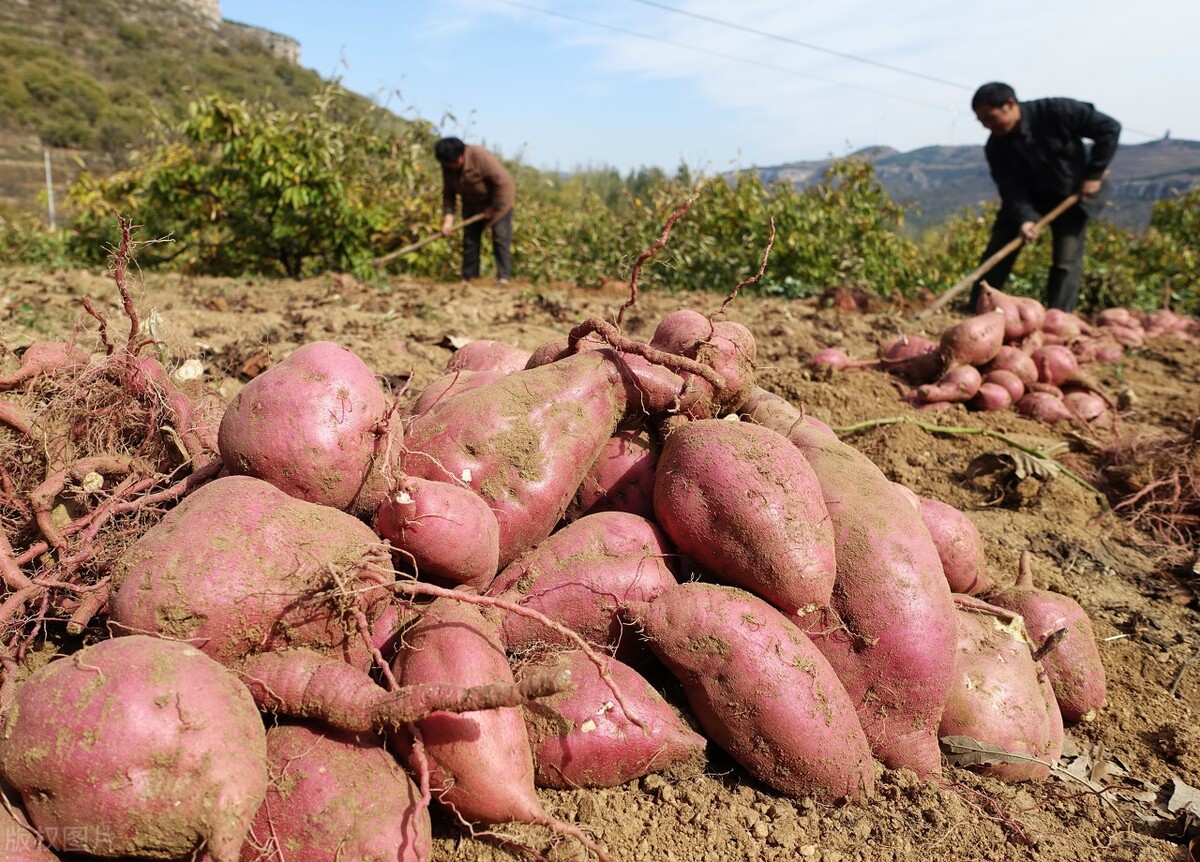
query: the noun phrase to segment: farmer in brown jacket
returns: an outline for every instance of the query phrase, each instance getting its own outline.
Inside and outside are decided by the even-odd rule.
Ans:
[[[464,227],[462,271],[462,278],[468,280],[479,277],[481,243],[485,225],[491,227],[497,279],[500,284],[508,283],[511,275],[512,212],[515,196],[515,184],[510,174],[495,156],[480,146],[466,144],[458,137],[446,137],[435,143],[435,156],[442,166],[443,178],[443,234],[448,236],[453,229],[457,198],[462,198],[462,216],[464,220],[483,212],[487,218]]]

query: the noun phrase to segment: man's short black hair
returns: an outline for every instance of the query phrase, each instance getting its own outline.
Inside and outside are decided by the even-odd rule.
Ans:
[[[465,145],[463,141],[456,137],[446,137],[437,141],[434,148],[435,157],[439,162],[444,164],[456,161],[465,151]]]
[[[1001,107],[1009,101],[1016,99],[1016,93],[1010,85],[1000,82],[989,82],[979,87],[972,97],[971,106],[974,111],[982,107],[990,107],[997,108]]]

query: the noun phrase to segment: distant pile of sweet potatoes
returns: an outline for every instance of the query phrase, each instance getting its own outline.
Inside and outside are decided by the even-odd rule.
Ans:
[[[991,754],[986,769],[1011,780],[1045,777],[1062,752],[1064,721],[1088,720],[1104,703],[1104,674],[1087,617],[1071,598],[1034,588],[1026,571],[1014,586],[998,586],[984,559],[979,534],[963,512],[897,485],[827,426],[755,383],[755,337],[741,324],[682,309],[662,319],[649,342],[633,342],[605,320],[584,320],[565,339],[530,352],[489,340],[468,344],[426,390],[394,400],[359,356],[333,342],[308,343],[251,381],[221,414],[216,439],[223,472],[189,492],[113,560],[105,610],[110,637],[34,670],[9,694],[0,741],[0,777],[12,797],[6,829],[30,838],[26,859],[52,859],[63,850],[103,857],[216,860],[429,859],[431,803],[470,824],[535,823],[607,857],[585,828],[562,822],[543,806],[534,789],[606,787],[702,758],[708,744],[722,747],[755,779],[786,796],[850,802],[871,796],[878,763],[933,778],[943,770],[939,738],[969,739]],[[676,679],[687,702],[670,702],[654,681]],[[957,366],[980,358],[944,350]]]
[[[1126,348],[1140,348],[1147,338],[1169,334],[1192,340],[1200,330],[1196,322],[1165,309],[1146,314],[1123,308],[1109,308],[1098,313],[1093,324],[1076,314],[1046,308],[1036,299],[1009,295],[983,284],[974,315],[943,330],[936,341],[917,335],[903,335],[885,346],[876,360],[853,360],[840,348],[824,348],[809,357],[813,368],[840,370],[853,367],[874,367],[890,372],[912,387],[903,393],[906,401],[922,409],[936,409],[962,403],[970,410],[996,411],[1009,409],[1047,424],[1072,420],[1104,430],[1113,426],[1116,404],[1082,369],[1092,362],[1119,362]]]

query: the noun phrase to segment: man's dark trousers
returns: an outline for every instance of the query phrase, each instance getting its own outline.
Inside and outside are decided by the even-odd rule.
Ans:
[[[508,280],[511,276],[511,246],[513,226],[513,211],[511,209],[492,226],[493,253],[496,265],[496,278]],[[480,257],[483,233],[485,229],[485,220],[468,225],[464,228],[463,245],[463,259],[461,275],[463,279],[474,279],[480,276]],[[471,209],[464,207],[463,218],[467,219],[483,211],[485,208]]]
[[[1063,213],[1050,224],[1052,235],[1052,259],[1045,296],[1045,307],[1074,312],[1080,293],[1088,215],[1078,204]],[[987,248],[981,259],[986,260],[1019,235],[1020,222],[1001,215],[995,221]],[[982,279],[996,289],[1003,289],[1019,253],[1019,248],[998,262]],[[1035,202],[1039,212],[1043,215],[1057,205],[1059,200]],[[971,292],[970,309],[975,309],[981,288],[978,281]]]

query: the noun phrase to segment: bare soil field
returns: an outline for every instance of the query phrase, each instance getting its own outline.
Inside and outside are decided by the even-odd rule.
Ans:
[[[986,860],[1193,862],[1200,825],[1200,773],[1200,604],[1194,554],[1171,549],[1070,475],[1026,470],[994,432],[1042,449],[1060,442],[1055,458],[1086,483],[1101,488],[1113,479],[1100,454],[1115,435],[1143,442],[1144,465],[1135,458],[1122,465],[1126,478],[1149,465],[1162,440],[1188,438],[1200,417],[1200,346],[1166,335],[1091,372],[1123,405],[1113,433],[1064,423],[1049,428],[1009,412],[916,411],[902,403],[896,381],[875,369],[815,374],[805,361],[814,350],[834,345],[865,358],[900,331],[934,336],[958,317],[949,311],[914,325],[900,308],[846,311],[819,303],[738,296],[724,315],[749,327],[758,340],[758,383],[833,426],[895,481],[964,510],[982,533],[991,572],[1001,584],[1013,581],[1021,552],[1030,551],[1035,584],[1075,597],[1093,620],[1108,679],[1108,703],[1093,721],[1069,727],[1063,769],[1107,789],[1097,792],[1065,774],[1040,783],[1008,784],[949,765],[941,782],[920,781],[912,772],[877,769],[876,796],[868,803],[833,807],[780,796],[750,777],[711,743],[706,762],[605,790],[539,791],[547,811],[594,834],[615,860],[864,862],[937,859]],[[619,289],[386,281],[370,284],[333,276],[297,282],[148,275],[133,280],[134,299],[175,358],[195,358],[203,366],[203,383],[227,401],[253,376],[309,341],[329,340],[351,349],[396,390],[414,394],[438,375],[460,340],[492,338],[533,350],[591,316],[611,319],[628,294]],[[0,272],[1,365],[15,368],[12,352],[40,339],[68,336],[82,319],[81,345],[95,347],[94,322],[80,313],[85,295],[112,321],[122,321],[119,296],[106,272]],[[534,827],[514,826],[475,836],[436,810],[434,859],[488,862],[516,859],[582,860],[582,849]],[[723,296],[711,293],[667,294],[644,288],[624,319],[625,334],[646,341],[662,316],[680,307],[715,312]],[[659,681],[668,700],[687,706],[666,674]],[[970,470],[977,457],[998,452],[989,471]],[[1194,437],[1192,475],[1200,470]]]

